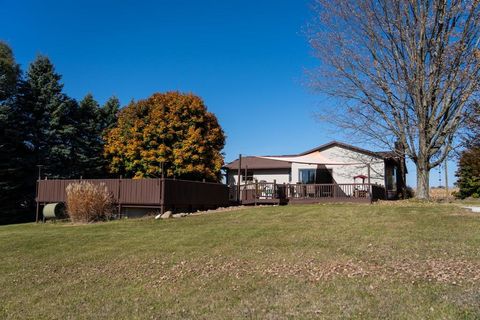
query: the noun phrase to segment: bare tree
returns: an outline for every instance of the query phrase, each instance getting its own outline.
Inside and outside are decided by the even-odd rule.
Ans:
[[[465,128],[463,136],[464,141],[463,146],[467,148],[480,147],[480,101],[475,103],[471,104],[467,110],[465,117]]]
[[[407,156],[415,163],[417,170],[417,197],[426,199],[429,195],[429,171],[443,162],[451,149],[461,122],[465,107],[473,101],[479,86],[479,1],[442,0],[318,0],[314,3],[315,19],[308,29],[309,39],[316,55],[321,61],[320,67],[312,73],[315,88],[340,101],[340,105],[325,109],[322,115],[349,132],[391,147],[397,140]]]

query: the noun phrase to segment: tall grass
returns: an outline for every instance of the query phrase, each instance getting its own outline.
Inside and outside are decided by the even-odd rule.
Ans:
[[[66,193],[67,197],[66,202],[67,208],[67,212],[72,222],[81,222],[86,223],[111,219],[114,212],[114,200],[112,195],[108,190],[105,184],[102,183],[97,185],[85,181],[69,184],[66,189]]]

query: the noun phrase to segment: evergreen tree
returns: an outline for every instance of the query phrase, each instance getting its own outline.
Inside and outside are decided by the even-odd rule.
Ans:
[[[76,142],[74,145],[74,156],[75,165],[71,167],[74,175],[89,178],[100,177],[103,171],[104,163],[102,155],[103,143],[101,135],[102,129],[101,119],[102,119],[100,106],[91,94],[87,94],[79,103],[76,119],[77,124],[76,129],[77,129]]]
[[[11,49],[4,43],[0,41],[0,224],[22,221],[28,219],[28,192],[29,178],[24,166],[28,157],[28,149],[24,142],[25,140],[24,129],[21,124],[25,116],[18,107],[18,89],[21,78],[20,68],[16,63]]]
[[[102,135],[104,136],[107,132],[109,130],[113,128],[117,123],[119,110],[120,110],[120,102],[118,98],[114,96],[110,98],[106,102],[101,109],[101,123],[103,130]]]
[[[75,117],[77,134],[76,135],[76,142],[74,145],[74,162],[71,167],[72,175],[77,177],[92,178],[99,178],[107,176],[107,167],[108,163],[103,155],[104,142],[103,138],[108,130],[115,126],[117,119],[117,115],[120,105],[119,100],[115,97],[110,98],[102,108],[91,94],[87,94],[79,103],[79,107]]]
[[[458,169],[456,173],[458,179],[456,184],[460,188],[456,196],[463,199],[469,197],[480,198],[480,104],[475,102],[469,109],[465,119],[465,123],[467,130],[467,134],[464,143],[466,149],[461,152],[458,165]]]
[[[0,41],[0,224],[32,219],[34,211],[35,183],[37,176],[37,165],[44,165],[43,173],[51,178],[105,177],[107,163],[103,155],[104,142],[103,137],[117,123],[117,115],[120,105],[118,98],[111,97],[101,109],[90,93],[79,103],[64,94],[60,76],[48,58],[40,55],[31,64],[24,80],[22,79],[20,69],[16,63],[11,49]]]
[[[50,177],[62,177],[64,178],[73,177],[69,167],[72,164],[74,155],[73,146],[77,131],[75,125],[74,117],[77,111],[78,107],[76,102],[68,97],[62,92],[63,88],[60,75],[56,73],[53,65],[47,57],[43,56],[38,56],[35,61],[31,64],[27,73],[25,92],[22,104],[26,110],[30,115],[30,122],[25,129],[29,129],[29,142],[33,150],[32,165],[40,164],[45,166],[45,173]]]
[[[458,169],[456,175],[458,178],[456,185],[460,188],[456,195],[458,197],[462,199],[469,197],[480,198],[480,146],[474,146],[462,152],[459,162]]]
[[[11,48],[4,42],[0,41],[0,103],[3,104],[14,96],[17,90],[17,87],[20,76],[20,70],[19,66],[15,61]]]

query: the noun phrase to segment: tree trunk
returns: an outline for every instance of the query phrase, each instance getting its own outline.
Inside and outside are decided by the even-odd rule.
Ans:
[[[405,176],[405,162],[402,158],[400,161],[399,171],[398,169],[397,186],[398,191],[399,189],[401,199],[406,199],[407,197],[407,188]]]
[[[416,164],[417,180],[416,198],[421,199],[429,199],[429,172],[428,165],[420,162]]]

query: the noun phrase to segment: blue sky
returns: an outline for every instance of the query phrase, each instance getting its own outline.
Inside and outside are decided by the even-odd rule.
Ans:
[[[90,91],[100,103],[115,94],[123,104],[147,97],[153,93],[174,90],[195,93],[203,98],[210,111],[216,114],[227,135],[227,143],[225,149],[226,161],[231,161],[240,153],[247,155],[284,154],[301,152],[335,139],[349,143],[348,139],[326,125],[316,121],[314,115],[326,101],[322,96],[309,90],[306,86],[305,70],[310,70],[317,65],[302,31],[311,16],[308,0],[275,1],[271,0],[221,1],[217,0],[123,1],[114,0],[52,1],[0,0],[2,15],[0,22],[0,38],[12,46],[17,60],[25,70],[38,53],[49,56],[63,78],[65,93],[79,100]],[[415,169],[410,165],[408,183],[415,186]],[[438,170],[432,170],[431,185],[438,185]],[[454,162],[449,164],[450,182],[454,181]]]

